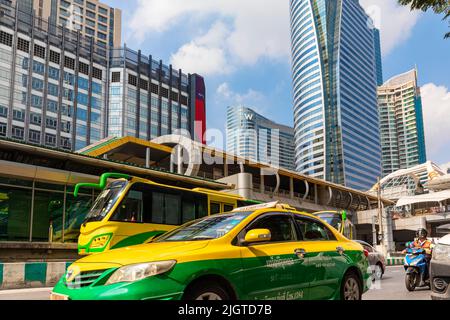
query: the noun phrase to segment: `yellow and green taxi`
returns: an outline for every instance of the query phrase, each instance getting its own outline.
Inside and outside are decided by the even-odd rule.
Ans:
[[[309,214],[298,212],[289,206],[274,203],[236,209],[232,212],[203,218],[188,223],[155,239],[150,243],[117,249],[83,258],[72,264],[53,290],[51,300],[79,299],[86,300],[175,299],[191,300],[266,299],[337,299],[358,300],[367,289],[370,282],[368,260],[361,245],[346,238],[325,222]]]

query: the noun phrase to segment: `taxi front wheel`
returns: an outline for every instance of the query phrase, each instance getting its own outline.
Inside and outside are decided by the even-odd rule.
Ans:
[[[201,282],[196,284],[192,287],[188,289],[184,296],[184,300],[230,300],[230,297],[226,290],[219,285],[212,283]]]

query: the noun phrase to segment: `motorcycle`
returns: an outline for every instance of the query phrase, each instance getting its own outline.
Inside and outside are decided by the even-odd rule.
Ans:
[[[408,291],[413,291],[417,288],[423,287],[427,287],[431,288],[429,276],[429,268],[426,256],[425,250],[420,248],[407,248],[406,251],[406,255],[404,261],[404,266],[406,273],[405,280],[405,284]]]

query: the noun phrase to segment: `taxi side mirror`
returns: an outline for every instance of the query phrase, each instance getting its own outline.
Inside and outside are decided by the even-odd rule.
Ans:
[[[262,242],[269,241],[271,240],[271,234],[270,230],[266,229],[254,229],[249,231],[248,231],[245,236],[244,243],[247,244]]]

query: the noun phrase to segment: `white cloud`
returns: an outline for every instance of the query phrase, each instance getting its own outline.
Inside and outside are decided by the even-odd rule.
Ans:
[[[384,57],[391,52],[395,47],[405,42],[411,36],[413,27],[415,26],[420,16],[419,11],[410,11],[409,7],[398,5],[397,0],[360,0],[360,4],[364,7],[366,11],[373,20],[375,27],[380,28],[382,47],[382,52]]]
[[[220,99],[222,101],[232,106],[237,105],[242,105],[253,109],[258,112],[263,112],[265,103],[267,98],[261,92],[250,89],[245,93],[243,94],[235,92],[230,88],[229,84],[225,82],[218,86],[216,93]]]
[[[438,86],[432,83],[430,83],[423,86],[421,89],[423,108],[425,132],[427,151],[427,156],[429,160],[440,162],[444,162],[450,160],[450,93],[449,89],[443,86]]]
[[[217,22],[206,34],[182,46],[176,53],[171,56],[171,62],[175,68],[181,68],[186,72],[192,73],[196,72],[204,76],[208,76],[212,74],[226,74],[231,72],[232,68],[227,62],[226,51],[223,45],[223,43],[230,32],[225,24],[221,22]]]
[[[200,27],[204,18],[217,17],[216,21],[211,25],[206,33],[200,36],[194,36],[171,57],[171,63],[189,71],[201,72],[205,70],[207,74],[219,74],[228,73],[238,66],[255,64],[259,59],[264,57],[288,61],[290,52],[289,31],[289,1],[268,0],[144,0],[140,0],[130,23],[131,34],[140,42],[145,41],[145,32],[164,32],[175,26],[182,18],[188,17],[195,20]]]
[[[282,61],[290,60],[289,0],[151,0],[138,0],[129,25],[129,34],[139,42],[143,42],[147,32],[163,33],[174,28],[183,28],[183,23],[190,23],[190,26],[203,27],[213,16],[215,21],[208,26],[208,30],[202,35],[194,35],[172,55],[171,63],[189,71],[203,72],[208,75],[228,73],[241,66],[256,64],[262,57]],[[410,12],[409,7],[399,7],[396,0],[360,0],[361,4],[373,18],[375,25],[381,28],[382,48],[384,56],[392,51],[395,47],[408,39],[419,17],[419,12]]]

